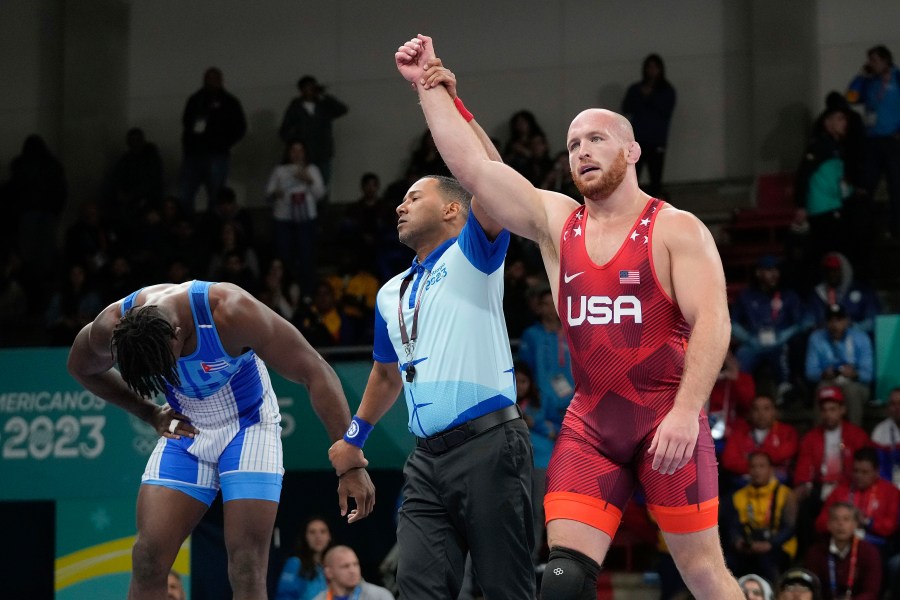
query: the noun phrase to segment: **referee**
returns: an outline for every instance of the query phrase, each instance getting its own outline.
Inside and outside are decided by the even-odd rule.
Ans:
[[[460,592],[466,556],[470,551],[478,579],[487,600],[535,598],[535,587],[531,556],[534,538],[530,493],[533,463],[529,432],[516,407],[513,364],[502,308],[504,259],[510,235],[487,216],[455,179],[429,175],[414,183],[397,209],[399,240],[417,252],[412,267],[388,281],[379,291],[375,319],[374,363],[359,410],[343,440],[336,442],[329,453],[337,470],[363,464],[356,454],[375,423],[389,410],[403,388],[409,412],[409,429],[416,437],[416,447],[405,465],[404,501],[400,509],[397,535],[399,547],[398,583],[401,597],[455,600]],[[442,67],[430,82],[444,84],[492,157],[500,160],[493,145],[456,96],[454,75]]]

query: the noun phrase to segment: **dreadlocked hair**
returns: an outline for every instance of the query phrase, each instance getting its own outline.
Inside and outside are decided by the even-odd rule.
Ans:
[[[132,308],[127,311],[113,330],[111,349],[116,358],[121,376],[130,389],[142,397],[151,398],[166,391],[166,383],[176,387],[181,382],[176,367],[176,360],[171,347],[171,340],[175,338],[175,328],[164,317],[156,304]]]

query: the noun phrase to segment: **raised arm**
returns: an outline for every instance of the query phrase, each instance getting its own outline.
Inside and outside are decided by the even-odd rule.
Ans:
[[[711,235],[705,226],[693,215],[682,211],[668,210],[660,214],[656,230],[662,233],[661,240],[667,248],[671,263],[670,269],[675,299],[681,312],[691,329],[686,352],[684,370],[673,408],[661,423],[651,445],[650,452],[654,454],[653,468],[665,473],[671,473],[687,464],[692,455],[699,431],[698,416],[709,396],[725,358],[730,338],[730,322],[725,291],[725,280],[720,258]]]
[[[444,86],[426,87],[424,70],[427,60],[434,56],[430,37],[419,36],[400,47],[395,55],[397,66],[403,76],[415,86],[430,130],[441,155],[453,174],[477,199],[484,211],[509,231],[536,241],[542,241],[550,235],[548,223],[548,206],[562,202],[574,206],[574,201],[561,195],[537,190],[523,177],[507,166],[491,160],[475,132],[467,125]]]
[[[229,286],[230,290],[217,307],[214,318],[223,341],[230,347],[250,347],[275,371],[290,381],[304,385],[308,388],[313,409],[325,427],[332,442],[341,439],[350,422],[350,411],[339,379],[333,369],[292,325],[276,313],[240,288]],[[355,497],[358,509],[350,512],[350,523],[363,518],[374,508],[374,487],[364,469],[368,462],[359,449],[351,468],[343,470],[340,475],[339,496],[342,516],[347,514],[347,496]]]
[[[469,124],[490,161],[502,162],[502,157],[493,142],[470,112],[466,109],[457,93],[456,78],[454,73],[442,65],[442,60],[436,57],[427,61],[424,76],[425,82],[424,87],[428,88],[443,86],[453,100],[457,110]],[[493,241],[504,228],[482,209],[480,200],[476,197],[472,197],[471,210],[487,236]]]

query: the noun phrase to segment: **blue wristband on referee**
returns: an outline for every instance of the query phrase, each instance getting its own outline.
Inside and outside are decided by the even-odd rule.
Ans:
[[[348,429],[343,438],[346,442],[362,449],[366,440],[375,426],[356,416],[354,416]]]

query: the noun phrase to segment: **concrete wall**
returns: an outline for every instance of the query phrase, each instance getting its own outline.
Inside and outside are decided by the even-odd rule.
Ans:
[[[94,197],[102,190],[110,167],[124,147],[125,132],[129,126],[127,117],[128,85],[129,4],[118,0],[90,0],[90,2],[64,2],[65,33],[63,43],[61,157],[67,171],[71,203],[75,205],[81,199]],[[74,206],[70,206],[70,213],[74,212]]]
[[[131,122],[146,127],[164,150],[170,173],[177,167],[179,114],[187,94],[198,87],[202,71],[213,63],[224,69],[227,86],[243,101],[250,125],[249,137],[236,149],[234,178],[252,204],[280,151],[275,135],[284,108],[295,92],[295,80],[304,73],[313,73],[352,108],[348,116],[336,122],[335,200],[354,198],[360,173],[371,169],[389,180],[401,175],[404,161],[425,125],[412,95],[394,69],[392,57],[395,47],[419,31],[434,35],[438,52],[459,76],[461,92],[491,134],[505,141],[507,117],[522,107],[533,111],[549,134],[552,149],[563,149],[566,125],[581,108],[599,104],[618,109],[626,85],[638,78],[641,60],[648,52],[658,52],[666,59],[668,72],[680,95],[672,133],[672,148],[692,148],[689,152],[673,152],[668,169],[670,180],[705,179],[748,173],[746,160],[732,160],[731,172],[726,165],[725,109],[742,110],[742,105],[725,103],[726,48],[733,51],[723,21],[726,17],[721,3],[709,0],[662,4],[651,2],[535,2],[524,12],[521,3],[507,0],[467,6],[467,12],[452,3],[430,3],[410,10],[408,4],[390,0],[376,5],[361,1],[329,2],[269,2],[261,12],[257,4],[234,1],[216,2],[217,11],[205,11],[206,4],[172,1],[132,4],[129,104]]]
[[[816,107],[824,106],[824,97],[831,90],[843,90],[849,82],[859,71],[866,58],[866,49],[879,44],[887,45],[894,55],[895,62],[900,62],[900,3],[888,0],[849,3],[841,0],[818,0],[816,17],[817,37],[816,61],[817,77],[814,97],[809,100]]]
[[[261,202],[261,187],[281,151],[275,132],[300,74],[312,73],[350,107],[350,114],[336,122],[337,151],[332,198],[339,201],[355,198],[361,172],[377,171],[385,183],[399,176],[424,123],[412,95],[392,66],[395,47],[418,31],[434,35],[439,54],[460,78],[460,93],[491,134],[505,141],[507,117],[522,107],[532,110],[548,133],[552,150],[562,149],[567,122],[583,107],[601,105],[617,109],[627,85],[638,78],[641,59],[650,52],[661,53],[678,94],[665,177],[671,181],[710,180],[793,167],[802,147],[806,123],[829,89],[843,87],[862,61],[864,49],[881,42],[900,52],[900,3],[884,0],[850,4],[836,0],[729,2],[698,0],[663,3],[646,0],[558,0],[525,4],[508,0],[474,3],[326,0],[218,0],[131,2],[124,0],[86,0],[82,2],[5,0],[0,7],[0,67],[6,79],[0,93],[0,167],[2,175],[28,132],[42,132],[66,163],[76,200],[94,191],[122,145],[126,127],[142,126],[163,151],[168,185],[173,185],[179,161],[180,115],[187,96],[199,87],[204,68],[215,64],[224,71],[226,86],[242,100],[250,125],[247,137],[235,150],[232,183],[250,206]]]
[[[64,54],[62,44],[64,26],[61,0],[4,0],[0,7],[0,71],[3,80],[0,89],[0,173],[5,180],[11,159],[18,154],[26,136],[35,132],[41,133],[52,147],[58,149],[61,135],[62,115],[62,75]]]
[[[811,0],[797,0],[787,3],[777,0],[758,0],[750,3],[751,98],[753,165],[753,173],[787,171],[795,169],[805,148],[809,118],[806,103],[812,89],[815,39],[815,2]]]

